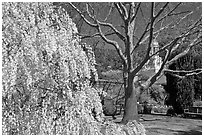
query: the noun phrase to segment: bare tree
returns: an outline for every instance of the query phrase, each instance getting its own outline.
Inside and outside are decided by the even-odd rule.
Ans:
[[[176,34],[172,40],[171,40],[156,52],[152,54],[151,51],[153,43],[157,38],[162,37],[162,32],[168,29],[179,29],[179,24],[186,21],[189,17],[194,14],[194,10],[187,10],[183,11],[178,9],[184,4],[180,3],[140,3],[128,2],[122,3],[81,3],[84,5],[83,8],[78,7],[75,3],[68,3],[78,14],[81,18],[88,26],[94,30],[92,34],[84,34],[81,30],[80,35],[84,38],[92,38],[99,37],[109,45],[114,46],[123,63],[123,77],[125,88],[125,110],[123,118],[121,122],[125,124],[131,120],[138,120],[137,102],[136,93],[143,89],[147,89],[148,88],[161,77],[164,71],[175,75],[180,74],[176,71],[168,70],[168,66],[174,62],[179,58],[185,55],[196,45],[201,44],[201,34],[202,36],[201,27],[201,20],[202,22],[201,16],[195,21],[189,25],[186,26],[180,33]],[[158,72],[143,83],[139,83],[139,79],[135,77],[152,57],[165,50],[165,56]],[[133,60],[133,52],[145,45],[145,55],[141,62],[134,65]],[[201,73],[201,69],[197,69],[190,71],[184,71],[186,76]],[[178,54],[172,58],[169,57],[182,45],[184,49]],[[104,4],[109,5],[105,7],[105,13],[103,14],[100,10]],[[183,46],[186,41],[188,38],[188,42],[187,46]],[[112,18],[116,18],[115,22]],[[117,23],[119,20],[119,26]]]

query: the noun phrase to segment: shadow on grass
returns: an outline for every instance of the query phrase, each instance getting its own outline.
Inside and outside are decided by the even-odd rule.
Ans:
[[[182,131],[178,133],[181,135],[202,135],[202,124],[201,126],[197,126],[197,128],[192,129],[188,131]]]
[[[178,131],[178,135],[202,135],[202,132],[197,130],[192,130],[188,131]]]
[[[169,134],[174,135],[202,135],[202,131],[200,130],[194,129],[186,131],[177,130],[169,129],[155,128],[146,128],[147,132],[147,135],[157,135],[161,134],[166,135],[171,135]],[[201,128],[202,130],[202,127]]]

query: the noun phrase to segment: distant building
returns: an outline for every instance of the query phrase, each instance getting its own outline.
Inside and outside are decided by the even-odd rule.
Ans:
[[[149,60],[146,64],[144,68],[146,70],[154,69],[156,74],[156,72],[158,72],[162,63],[162,59],[159,55],[159,53],[157,54],[153,57],[153,62]],[[153,40],[151,49],[150,54],[151,55],[157,52],[158,52],[159,48],[159,43],[155,40]],[[153,63],[150,63],[151,62]]]
[[[162,59],[159,55],[159,53],[155,55],[154,58],[154,65],[155,73],[159,71],[160,68],[162,63]],[[157,52],[158,52],[159,48],[159,44],[155,39],[152,43],[152,52],[151,50],[152,54],[153,54]]]
[[[150,77],[152,76],[159,71],[160,68],[162,63],[162,59],[159,55],[159,53],[157,54],[153,57],[151,61],[149,60],[146,64],[144,68],[140,73],[140,75],[147,76],[145,77]],[[151,52],[150,50],[150,55],[154,54],[154,53],[158,52],[159,48],[159,43],[155,40],[153,40],[152,45]],[[163,76],[155,82],[155,84],[159,85],[167,83],[166,82],[166,78],[167,77]]]

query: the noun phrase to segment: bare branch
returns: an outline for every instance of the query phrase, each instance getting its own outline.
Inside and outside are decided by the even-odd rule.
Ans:
[[[87,35],[79,33],[77,34],[82,38],[80,39],[84,39],[96,37],[100,37],[100,35],[101,34],[97,33],[91,35]],[[104,36],[110,36],[115,34],[116,36],[116,33],[115,32],[112,32],[108,33],[104,33]]]
[[[92,47],[93,47],[93,48],[94,53],[96,49],[98,44],[100,41],[98,39],[98,41],[94,43]]]
[[[198,39],[200,39],[202,34],[199,35],[201,36],[199,36],[193,40],[187,48],[179,54],[174,57],[169,61],[168,60],[167,65],[169,65],[173,63],[180,58],[187,54],[190,50],[190,49],[196,45],[200,44],[201,42],[202,44],[202,41],[198,41]]]
[[[92,27],[95,27],[96,29],[97,25],[97,24],[92,23],[88,20],[87,20],[83,14],[74,4],[70,3],[69,3],[72,7],[73,8],[75,9],[85,22]]]
[[[149,55],[151,50],[151,46],[153,38],[153,33],[154,27],[153,29],[154,25],[154,3],[152,3],[151,6],[151,12],[150,19],[151,17],[150,30],[150,34],[148,46],[147,52],[144,59],[143,60],[139,65],[139,66],[135,68],[132,70],[132,74],[135,75],[145,64],[149,59]]]
[[[170,47],[172,47],[173,48],[180,38],[181,37],[178,37],[176,38],[172,41],[170,42],[165,46],[160,49],[156,52],[151,55],[150,58],[165,50]]]
[[[104,35],[102,31],[97,20],[96,21],[98,24],[97,25],[97,29],[99,33],[99,34],[104,41],[109,44],[113,45],[121,58],[124,63],[126,64],[126,60],[124,55],[123,54],[122,50],[116,41],[113,41],[109,39]]]
[[[135,46],[132,51],[131,53],[132,55],[134,51],[138,46],[139,48],[139,45],[143,42],[141,42],[144,37],[149,30],[148,29],[150,22],[146,25],[146,26],[141,36],[135,45]]]
[[[96,23],[94,23],[94,24],[87,20],[80,10],[75,7],[72,3],[69,3],[79,14],[82,18],[88,25],[97,29],[98,31],[98,33],[96,33],[89,37],[99,36],[98,35],[107,43],[114,46],[120,57],[124,63],[125,65],[126,63],[125,56],[123,54],[122,50],[116,41],[111,40],[106,37],[103,33],[100,26],[101,25],[110,27],[110,28],[114,30],[117,35],[122,35],[111,25],[113,24],[99,22],[99,21],[95,19],[97,18],[93,18]]]
[[[118,3],[114,3],[114,4],[120,15],[123,21],[124,23],[126,19]]]
[[[165,68],[164,73],[167,73],[171,75],[182,79],[186,77],[194,75],[198,75],[202,73],[202,69],[200,68],[201,69],[189,70],[191,71],[181,70],[174,70],[166,69]],[[179,74],[176,74],[177,73]]]
[[[202,71],[201,71],[197,73],[193,73],[187,74],[183,76],[181,76],[177,74],[169,73],[171,75],[178,78],[183,79],[186,77],[194,75],[197,75],[202,74]]]
[[[80,28],[82,28],[84,21],[83,23],[82,18],[80,18],[76,24],[76,25],[78,29],[79,34],[80,33],[82,29]],[[80,25],[80,23],[81,23],[81,24]]]
[[[180,24],[180,22],[192,14],[193,14],[193,10],[192,12],[190,12],[183,17],[178,21],[177,22],[176,24]]]
[[[170,14],[182,3],[179,3],[179,4],[174,7],[176,8],[174,8],[168,13],[156,22],[155,25],[159,22],[163,20],[168,16],[174,15],[175,14]],[[187,14],[183,17],[178,20],[180,21],[176,21],[178,22],[173,26],[172,27],[172,28],[176,27],[176,24],[177,26],[180,22],[193,13],[194,12],[186,12],[185,13],[189,13]],[[165,29],[167,29],[173,22],[172,20],[172,22],[165,26],[161,28],[155,32],[154,31],[154,36],[155,34],[159,35],[159,33]],[[144,43],[149,37],[149,35],[145,37],[141,43]],[[185,12],[182,12],[180,13],[182,14]],[[177,15],[179,15],[178,12]],[[148,29],[147,32],[149,31]]]
[[[134,6],[135,8],[134,2],[130,2],[132,3],[129,3],[129,8],[127,20],[129,21],[131,18],[131,13],[134,12]]]
[[[187,32],[182,34],[176,38],[168,44],[158,51],[156,52],[147,59],[147,60],[154,56],[155,55],[166,49],[167,51],[166,55],[164,60],[158,72],[147,80],[143,85],[143,89],[144,87],[145,89],[151,86],[154,82],[158,80],[158,76],[159,77],[164,74],[161,73],[163,69],[166,65],[170,65],[168,63],[169,61],[168,60],[172,52],[173,51],[174,51],[173,49],[177,43],[179,39],[183,38],[182,41],[188,36],[194,34],[196,32],[197,34],[197,31],[193,32],[190,31],[194,28],[195,28],[198,23],[198,21],[196,22],[190,26]],[[201,32],[198,37],[195,39],[193,41],[186,50],[178,55],[177,56],[176,58],[171,61],[175,60],[174,61],[181,57],[185,55],[189,52],[190,48],[200,43],[201,43],[201,41],[197,42],[200,37],[201,39]],[[169,46],[170,48],[167,50],[167,49]],[[188,74],[187,76],[190,75],[192,74]],[[200,32],[199,30],[198,34]],[[140,68],[142,68],[141,66]],[[195,73],[191,73],[193,74]],[[199,20],[200,22],[200,19]],[[196,42],[198,43],[195,43]]]
[[[104,20],[102,21],[105,22],[108,20],[108,18],[113,10],[114,5],[112,4],[114,3],[112,3],[108,13]]]
[[[190,12],[190,13],[181,18],[180,19],[175,25],[171,27],[172,28],[176,27],[176,25],[177,25],[188,16],[192,14],[194,12]],[[162,28],[154,32],[154,35],[162,31],[163,30],[168,28],[171,24],[170,22],[169,24]],[[145,37],[140,43],[143,43],[151,36],[149,35]],[[147,32],[149,31],[148,29]],[[173,23],[173,22],[172,21],[172,23]]]
[[[114,31],[114,35],[115,33],[121,40],[125,42],[126,40],[126,39],[114,26],[110,23],[102,22],[97,20],[97,21],[101,26],[105,26],[110,28]],[[96,22],[96,18],[95,15],[92,16],[89,11],[88,6],[89,6],[87,3],[87,12],[90,18],[95,22]],[[91,27],[97,27],[95,26],[91,25],[93,26]],[[90,22],[89,23],[90,25]]]
[[[199,19],[186,30],[189,30],[184,33],[178,36],[172,41],[170,43],[163,47],[159,50],[153,54],[152,53],[151,57],[155,55],[164,50],[170,46],[173,46],[174,48],[172,51],[176,50],[179,45],[181,42],[185,40],[185,38],[189,36],[200,32],[199,30],[195,31],[191,31],[198,26],[195,26],[199,24],[197,23],[201,21],[201,19]],[[180,41],[180,43],[178,43],[177,42],[179,39],[183,39]],[[176,42],[177,43],[177,45],[175,47]]]
[[[86,11],[89,17],[90,17],[94,22],[96,18],[94,12],[95,14],[95,12],[92,6],[88,3],[86,3]],[[93,14],[92,16],[90,12],[89,12],[89,8],[90,6],[93,12]]]
[[[111,28],[120,39],[125,42],[126,40],[126,38],[115,28],[112,24],[98,21],[98,22],[101,26],[105,26]]]
[[[160,15],[165,9],[169,3],[168,1],[160,10],[157,14],[157,15],[154,16],[155,20],[159,15],[160,17]]]
[[[118,4],[122,11],[125,18],[125,21],[128,17],[128,12],[125,6],[120,2]]]
[[[164,50],[168,48],[169,47],[170,47],[170,51],[167,53],[166,54],[167,58],[166,56],[165,59],[161,66],[160,70],[159,71],[161,70],[161,72],[165,64],[168,65],[169,65],[168,62],[167,62],[170,55],[170,53],[171,53],[175,50],[174,46],[180,38],[184,38],[182,41],[186,38],[187,35],[183,34],[184,35],[181,35],[162,48],[150,56],[150,58]],[[198,37],[195,39],[194,40],[189,46],[186,50],[181,53],[177,55],[178,56],[174,58],[176,59],[172,59],[173,62],[173,60],[175,61],[179,58],[185,55],[189,52],[192,47],[200,43],[202,41],[200,41],[196,43],[194,42],[196,41],[202,36]],[[156,81],[153,81],[153,78],[158,76],[156,73],[155,77],[154,75],[151,81],[150,79],[151,83]],[[179,45],[181,44],[176,44]],[[155,78],[154,80],[156,80]]]
[[[137,6],[137,7],[130,21],[131,22],[135,19],[139,10],[141,3],[141,1]]]
[[[151,35],[149,35],[144,38],[145,34],[151,29],[148,29],[148,28],[150,24],[150,22],[149,22],[146,27],[143,33],[138,41],[135,46],[132,52],[131,51],[131,55],[137,47],[139,47],[140,44],[145,42],[149,37]],[[155,25],[159,22],[163,20],[168,16],[176,9],[177,9],[177,7],[182,3],[180,3],[176,5],[170,12],[165,15],[160,19],[158,19],[160,20],[156,22]],[[153,35],[157,34],[157,35],[162,31],[165,29],[167,29],[173,22],[172,20],[172,22],[161,28],[153,33]],[[160,11],[165,9],[168,4],[167,2],[162,9]],[[183,17],[179,22],[184,19]],[[192,13],[187,14],[189,15]],[[157,16],[159,15],[158,13]],[[187,17],[186,15],[185,17]],[[143,17],[144,19],[144,16]],[[174,26],[175,28],[175,25]]]
[[[170,14],[169,16],[175,16],[188,13],[191,13],[191,11],[181,11],[183,12],[178,12]]]
[[[165,66],[167,61],[168,61],[169,58],[171,53],[172,47],[168,49],[166,54],[164,60],[161,65],[160,68],[156,74],[155,74],[147,80],[143,86],[144,89],[146,89],[153,85],[163,74],[162,75],[162,70],[163,70]],[[173,46],[174,44],[175,43],[177,42],[175,40],[174,43],[172,43]]]
[[[201,71],[197,73],[195,72],[184,75],[187,76],[198,75],[202,73],[202,71]]]
[[[189,34],[187,35],[192,34],[194,33],[193,29],[195,29],[195,28],[200,26],[198,25],[201,25],[202,19],[202,17],[200,17],[196,22],[189,27],[188,28],[184,34],[186,35]],[[201,31],[200,29],[199,31]],[[200,24],[199,24],[199,23],[200,23]]]
[[[183,2],[179,2],[168,14],[170,14],[178,8],[182,3]]]
[[[174,46],[181,37],[182,36],[178,37],[173,41],[165,46],[162,50],[166,49],[167,51],[165,58],[158,72],[151,77],[143,84],[143,88],[146,89],[152,85],[152,84],[158,80],[161,75],[164,75],[161,73],[165,66],[170,64],[167,64],[170,56],[173,50],[172,50]],[[177,71],[173,70],[165,69],[164,72],[182,73],[191,73],[189,74],[185,74],[185,76],[180,76],[175,74],[171,74],[181,78],[192,75],[194,75],[202,72],[196,72],[198,71],[202,71],[202,69],[192,70],[194,71],[180,71],[182,70]],[[187,54],[190,49],[191,46],[194,46],[194,41],[196,41],[200,38],[199,37],[193,41],[190,45],[187,51],[182,54],[184,52],[182,52],[179,57],[180,59],[181,55],[183,56]],[[150,58],[155,55],[159,53],[160,52],[162,51],[160,49],[158,52],[153,54]],[[168,51],[167,48],[167,47],[171,47],[170,48]],[[174,59],[176,60],[179,58]],[[198,44],[197,42],[196,45]]]
[[[165,15],[159,19],[156,23],[156,24],[161,21],[167,17],[171,15],[171,13],[175,11],[181,4],[181,2],[179,3],[171,10]]]
[[[178,36],[172,41],[151,55],[148,54],[150,54],[152,42],[154,38],[154,35],[157,34],[157,35],[162,31],[170,27],[175,27],[182,21],[194,12],[185,11],[183,12],[175,12],[175,11],[180,4],[180,3],[175,6],[175,7],[162,17],[160,19],[159,17],[164,11],[168,5],[168,3],[164,4],[162,8],[158,11],[156,15],[154,15],[154,7],[155,9],[154,3],[152,3],[151,8],[151,14],[149,22],[147,23],[143,32],[132,51],[131,51],[131,55],[135,49],[142,43],[146,41],[148,38],[148,44],[147,51],[145,57],[139,65],[129,71],[133,75],[140,71],[147,61],[154,56],[164,50],[167,50],[167,52],[164,60],[158,72],[150,78],[148,80],[146,83],[146,87],[148,87],[152,85],[163,73],[164,68],[175,61],[179,58],[187,54],[193,46],[194,46],[201,43],[200,38],[201,38],[201,34],[191,42],[189,46],[182,52],[174,57],[170,60],[169,59],[170,55],[183,43],[178,43],[185,41],[185,40],[188,36],[196,34],[201,32],[201,30],[197,30],[199,27],[201,19],[196,22],[186,29],[183,33]],[[112,40],[107,38],[107,36],[113,35],[117,35],[119,38],[125,42],[127,41],[126,37],[115,27],[110,23],[106,23],[107,20],[110,13],[113,8],[113,4],[110,8],[108,12],[109,15],[105,17],[104,21],[101,21],[97,20],[95,16],[91,13],[89,12],[89,8],[91,8],[94,14],[92,7],[87,4],[87,11],[89,18],[88,16],[88,20],[82,12],[81,12],[72,4],[71,6],[77,11],[85,22],[90,26],[97,29],[98,32],[92,35],[83,35],[82,38],[94,37],[98,37],[99,36],[107,43],[114,46],[117,52],[127,68],[127,66],[130,61],[123,53],[121,48],[117,42],[117,41]],[[128,13],[126,6],[121,3],[114,3],[114,5],[118,11],[124,23],[130,22],[134,20],[136,18],[138,10],[141,9],[141,3],[137,4],[137,6],[131,5],[131,3],[128,3],[130,8]],[[177,19],[178,21],[172,26],[170,25],[174,22],[173,21],[168,24],[164,26],[161,24],[160,28],[154,32],[154,28],[155,24],[161,21],[164,21],[164,19],[170,16],[177,16],[182,14],[186,14],[186,15],[182,17]],[[190,73],[186,74],[186,76],[193,75],[196,73],[202,73],[200,72],[192,72],[194,73]],[[102,31],[102,27],[106,28],[107,26],[108,30],[106,29]],[[132,8],[136,8],[134,12],[132,12]],[[149,33],[148,35],[146,34]]]
[[[154,2],[152,3],[151,12],[151,17],[150,30],[150,34],[148,47],[146,56],[148,57],[151,49],[151,46],[153,38],[154,22],[155,18],[154,17]]]
[[[99,36],[100,38],[100,34],[98,33],[97,33],[90,35],[84,35],[80,33],[77,34],[81,37],[81,39],[91,38]]]
[[[144,15],[141,5],[139,8],[143,19],[145,22],[146,24],[148,22],[146,18],[145,19]]]
[[[165,69],[164,72],[171,73],[186,73],[184,74],[189,73],[193,73],[202,71],[202,69],[200,67],[199,69],[191,70],[177,70]]]
[[[93,16],[95,17],[96,16],[95,12],[96,13],[94,8],[93,7],[90,3],[85,3],[91,8]]]

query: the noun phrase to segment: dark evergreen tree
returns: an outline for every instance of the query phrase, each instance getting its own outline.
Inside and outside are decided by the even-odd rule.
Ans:
[[[166,73],[167,83],[164,87],[167,93],[169,94],[166,100],[166,104],[168,105],[172,105],[175,113],[179,114],[183,113],[184,108],[186,108],[190,106],[193,106],[193,101],[194,103],[195,99],[200,99],[202,95],[202,91],[201,87],[202,79],[201,74],[197,75],[185,76],[187,77],[180,78],[174,75],[172,75],[168,73]],[[202,59],[201,54],[198,53],[202,50],[197,50],[196,52],[196,49],[201,48],[201,45],[198,45],[188,54],[185,56],[177,60],[177,62],[176,62],[169,67],[169,69],[174,70],[187,70],[185,71],[194,70],[202,67],[201,63]],[[182,76],[186,75],[184,74],[182,74],[182,72],[181,72],[177,75]]]

